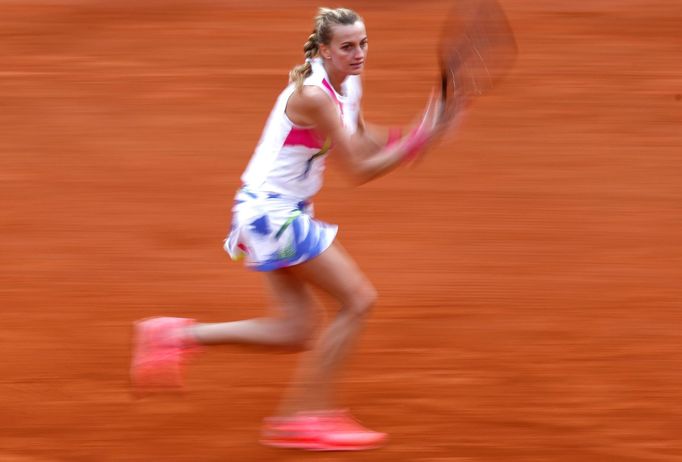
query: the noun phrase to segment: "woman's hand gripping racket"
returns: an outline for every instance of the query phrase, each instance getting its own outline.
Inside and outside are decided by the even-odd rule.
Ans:
[[[444,134],[454,132],[460,124],[469,107],[475,99],[488,93],[500,82],[513,66],[517,53],[516,42],[504,10],[496,0],[456,0],[444,24],[441,34],[438,56],[440,65],[440,93],[431,95],[424,113],[419,122],[408,136],[406,142],[411,148],[404,161],[411,163],[415,162],[433,140]]]

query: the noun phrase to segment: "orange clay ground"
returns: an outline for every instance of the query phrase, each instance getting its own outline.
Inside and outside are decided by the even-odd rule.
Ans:
[[[417,169],[405,169],[356,189],[332,165],[316,206],[318,217],[341,225],[340,238],[379,289],[380,300],[343,378],[339,399],[370,427],[389,432],[393,441],[385,449],[361,454],[306,454],[262,448],[257,443],[260,420],[274,408],[292,372],[297,356],[232,346],[211,348],[190,365],[186,395],[134,399],[127,382],[132,320],[161,313],[217,322],[261,315],[268,303],[259,276],[230,261],[221,248],[234,192],[272,104],[309,33],[317,4],[311,1],[0,0],[0,309],[0,462],[314,461],[521,462],[682,461],[682,50],[679,27],[682,11],[674,0],[597,0],[590,2],[504,1],[521,47],[517,66],[501,88],[478,102],[460,135],[439,145]],[[396,125],[410,122],[425,100],[436,74],[435,43],[446,2],[348,1],[365,16],[372,43],[365,79],[365,117],[372,122]]]

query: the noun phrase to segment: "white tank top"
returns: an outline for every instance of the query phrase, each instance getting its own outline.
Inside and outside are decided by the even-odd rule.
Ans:
[[[295,84],[290,83],[279,96],[274,107],[269,116],[259,142],[251,159],[241,178],[245,186],[250,190],[277,193],[307,200],[321,189],[326,155],[330,148],[330,142],[321,138],[314,128],[294,125],[285,113],[288,100],[295,90]],[[304,80],[304,85],[318,86],[328,93],[339,109],[339,114],[348,133],[353,134],[357,129],[362,91],[360,76],[348,76],[342,84],[342,94],[337,93],[330,83],[321,59],[317,58],[312,61],[312,74]]]

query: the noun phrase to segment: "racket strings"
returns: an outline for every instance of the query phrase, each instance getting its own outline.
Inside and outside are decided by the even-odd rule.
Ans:
[[[511,28],[502,9],[495,0],[472,0],[468,2],[460,1],[446,23],[443,34],[441,52],[441,64],[444,70],[443,75],[447,74],[451,84],[442,86],[448,90],[443,98],[452,98],[454,93],[454,104],[458,104],[457,96],[472,97],[481,96],[489,91],[504,77],[511,67],[516,55],[516,45]]]

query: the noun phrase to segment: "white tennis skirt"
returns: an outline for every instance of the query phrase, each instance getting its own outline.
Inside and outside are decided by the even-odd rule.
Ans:
[[[313,206],[308,200],[288,197],[281,194],[249,190],[244,186],[237,193],[232,211],[232,224],[230,232],[225,241],[224,248],[233,260],[244,260],[247,267],[260,271],[270,271],[302,263],[319,255],[331,245],[337,233],[338,226],[313,219]]]

